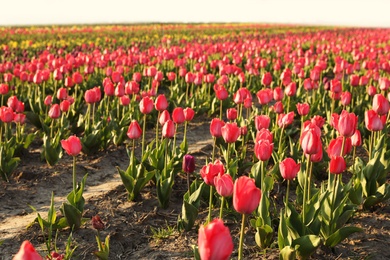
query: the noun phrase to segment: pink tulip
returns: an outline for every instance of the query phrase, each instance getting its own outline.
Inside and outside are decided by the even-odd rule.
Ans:
[[[34,247],[30,242],[26,240],[26,241],[23,242],[20,248],[18,253],[13,257],[13,260],[43,260],[43,259],[36,251]]]
[[[82,149],[82,145],[80,139],[74,135],[65,140],[61,140],[61,144],[63,149],[67,152],[67,154],[72,156],[76,156],[80,153]]]
[[[256,187],[254,179],[250,178],[246,176],[241,176],[236,180],[234,184],[233,197],[233,205],[235,209],[238,213],[245,214],[251,214],[258,206],[260,202],[261,197],[261,193],[260,189]]]

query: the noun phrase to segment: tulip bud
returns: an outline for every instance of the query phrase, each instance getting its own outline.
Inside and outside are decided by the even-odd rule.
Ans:
[[[188,107],[183,110],[183,111],[185,119],[185,121],[190,121],[194,118],[195,112],[192,108]]]
[[[187,154],[183,156],[182,170],[186,173],[193,173],[195,169],[195,160],[194,156]]]
[[[227,109],[227,119],[233,121],[237,118],[238,113],[236,109],[234,108],[229,108],[231,109]]]
[[[137,139],[141,137],[142,133],[141,127],[140,126],[136,120],[132,120],[132,121],[129,126],[127,133],[127,136],[131,139]]]
[[[269,160],[272,154],[274,148],[274,144],[269,142],[269,140],[267,139],[259,139],[255,144],[254,151],[257,158],[261,161],[265,161]]]
[[[99,230],[103,230],[105,227],[105,225],[101,219],[99,215],[97,215],[92,217],[92,225],[94,229]]]
[[[361,134],[359,130],[356,130],[354,134],[352,135],[351,140],[352,146],[357,147],[357,146],[361,146],[362,144],[362,139]]]

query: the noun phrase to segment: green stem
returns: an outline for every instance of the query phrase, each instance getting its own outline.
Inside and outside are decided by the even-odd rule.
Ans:
[[[77,184],[76,177],[76,156],[73,156],[73,175],[72,173],[73,181],[73,186],[74,200],[74,204],[76,204],[77,203],[76,198],[76,188]]]
[[[308,200],[311,196],[311,186],[312,172],[313,164],[310,160],[309,162],[310,167],[309,170],[308,187],[306,188],[308,188],[307,193],[307,195]]]
[[[329,224],[330,224],[331,232],[329,233],[333,233],[333,223],[332,223],[334,219],[336,213],[334,212],[335,206],[336,194],[338,186],[338,178],[335,178],[333,184],[333,189],[332,200],[332,204],[331,209],[332,207],[331,218]]]
[[[285,205],[285,214],[287,218],[287,212],[288,202],[289,196],[290,184],[290,180],[287,180],[287,188],[286,192]]]
[[[143,160],[144,153],[145,143],[145,138],[146,122],[146,114],[144,114],[143,123],[142,141],[142,153],[141,160]]]
[[[156,149],[158,149],[158,140],[159,126],[159,118],[161,113],[159,110],[158,113],[156,127]]]
[[[222,107],[223,103],[223,100],[220,100],[220,118],[222,121],[222,111],[223,105]]]
[[[209,204],[209,211],[207,221],[207,223],[210,223],[211,221],[211,215],[213,203],[212,204],[213,198],[213,187],[214,186],[210,185],[210,189]]]
[[[189,196],[191,196],[190,183],[190,173],[187,173],[187,183]]]
[[[244,214],[242,214],[242,219],[240,235],[239,245],[238,254],[238,260],[244,259],[243,258],[243,244],[245,227],[246,215]]]
[[[223,210],[225,199],[222,195],[221,198],[221,200],[220,213],[219,217],[222,221],[223,217]]]
[[[283,140],[284,124],[283,127],[282,126],[279,140],[278,154],[281,154],[281,152]]]
[[[216,137],[213,137],[214,143],[213,144],[212,159],[212,163],[214,163],[215,153],[216,141]]]
[[[302,210],[303,226],[303,230],[302,234],[304,234],[304,228],[306,224],[306,211],[307,193],[308,180],[307,176],[305,176],[304,180],[304,189],[302,206]],[[309,157],[307,159],[307,163],[306,170],[308,170],[310,165],[310,159],[311,155],[309,153]]]

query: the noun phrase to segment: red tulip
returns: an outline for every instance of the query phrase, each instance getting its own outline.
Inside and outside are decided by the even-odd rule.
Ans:
[[[20,248],[18,253],[13,257],[13,260],[43,260],[43,258],[38,254],[33,246],[30,242],[26,240],[26,241],[23,242]]]
[[[384,125],[379,115],[373,110],[369,110],[365,112],[365,124],[366,128],[370,131],[381,131],[384,127]]]
[[[320,136],[316,130],[315,128],[310,128],[308,129],[303,131],[300,138],[301,147],[302,147],[304,153],[310,155],[318,153],[322,146]]]
[[[115,88],[112,82],[106,82],[108,83],[104,84],[104,93],[108,96],[114,96],[115,92]]]
[[[235,209],[238,213],[245,214],[251,214],[258,206],[260,202],[261,196],[261,190],[256,187],[254,179],[250,178],[246,176],[241,176],[236,180],[234,184],[233,197],[233,205]]]
[[[207,225],[208,226],[201,225],[199,229],[198,240],[198,247],[201,260],[228,260],[233,250],[233,243],[231,235],[228,227],[226,227],[221,219],[214,219],[214,220]]]
[[[79,72],[75,72],[74,74],[73,72],[72,79],[75,84],[81,84],[83,82],[83,78],[81,74]]]
[[[264,128],[268,129],[270,124],[270,117],[266,115],[260,115],[255,117],[255,126],[257,130],[258,131],[259,131],[263,128]]]
[[[88,91],[87,89],[84,95],[85,102],[89,104],[95,103],[97,98],[96,97],[96,93],[93,89],[89,89]]]
[[[381,94],[376,94],[373,99],[373,104],[372,109],[379,115],[386,115],[388,112],[390,107],[389,105],[389,101]]]
[[[160,115],[159,120],[158,118],[160,125],[164,125],[168,120],[172,120],[171,119],[169,112],[166,110],[164,110]]]
[[[234,108],[229,108],[231,109],[227,109],[227,119],[233,121],[237,118],[238,113],[236,109]]]
[[[225,100],[228,96],[228,92],[224,86],[223,85],[215,84],[214,87],[215,94],[218,100]]]
[[[343,137],[341,136],[339,137],[331,140],[328,146],[327,152],[330,159],[333,156],[343,156],[351,152],[352,148],[351,138],[346,138],[345,140],[343,153],[341,154],[342,145],[343,141]]]
[[[294,111],[292,111],[286,114],[284,114],[282,113],[278,115],[278,126],[281,127],[285,127],[291,124],[292,124],[294,117],[295,114]]]
[[[281,101],[277,101],[271,108],[274,112],[278,114],[282,114],[284,111],[283,105]]]
[[[169,81],[174,81],[176,78],[176,73],[174,72],[168,72],[167,75],[167,77]]]
[[[353,113],[349,113],[346,111],[344,109],[340,115],[338,125],[338,129],[337,129],[341,136],[347,137],[351,137],[354,133],[357,127],[358,120],[357,116]]]
[[[194,118],[195,112],[192,108],[188,107],[183,110],[183,111],[185,119],[185,121],[190,121]]]
[[[168,102],[164,94],[161,94],[156,98],[155,103],[155,109],[158,111],[162,111],[168,108]]]
[[[367,92],[369,96],[374,96],[377,92],[377,91],[376,87],[372,86],[370,86],[367,88]]]
[[[353,74],[353,75],[350,76],[350,82],[351,86],[355,87],[359,85],[359,81],[360,79],[358,75]]]
[[[306,103],[299,103],[295,106],[297,107],[297,111],[299,115],[304,116],[308,114],[310,109],[310,106]]]
[[[114,95],[117,97],[123,97],[121,96],[125,95],[125,88],[124,84],[123,84],[120,82],[118,82],[116,88],[115,86]]]
[[[351,138],[351,140],[352,146],[357,147],[357,146],[361,146],[362,144],[362,139],[361,134],[359,130],[356,130],[354,134]]]
[[[16,111],[20,101],[19,101],[17,96],[12,96],[8,98],[7,102],[7,106],[11,108],[15,111]]]
[[[81,142],[79,138],[74,135],[65,140],[61,140],[61,144],[63,149],[67,152],[67,154],[72,156],[76,156],[81,152],[82,148]]]
[[[13,121],[14,119],[14,110],[10,107],[2,106],[0,109],[0,118],[2,122],[9,123]]]
[[[226,123],[225,125],[221,127],[221,130],[222,136],[226,143],[233,143],[237,141],[237,140],[240,135],[240,129],[237,125],[236,123]]]
[[[271,89],[265,88],[267,89],[262,89],[258,91],[256,95],[258,98],[258,100],[261,105],[265,105],[267,104],[272,100],[273,96],[273,91]]]
[[[255,141],[256,143],[260,140],[265,139],[263,140],[268,140],[270,144],[271,143],[273,142],[273,136],[271,132],[266,128],[262,128],[261,130],[257,132]]]
[[[217,193],[221,196],[224,197],[230,197],[233,193],[233,188],[234,186],[232,177],[228,174],[221,174],[219,173],[214,179],[214,184],[216,188]]]
[[[75,83],[74,83],[73,79],[69,76],[65,78],[65,82],[64,85],[69,88],[74,86]]]
[[[267,87],[271,85],[272,81],[272,76],[270,72],[265,72],[267,73],[264,73],[261,80],[262,84],[266,86]]]
[[[270,143],[268,139],[260,139],[255,143],[254,150],[256,157],[261,161],[268,161],[271,156],[273,151],[274,145],[273,143]]]
[[[346,91],[344,92],[342,92],[341,97],[341,103],[343,106],[347,106],[351,103],[352,95],[350,92]]]
[[[57,99],[62,100],[68,99],[67,98],[67,89],[65,88],[60,88],[59,90],[58,88],[57,95]]]
[[[310,155],[310,161],[313,162],[318,162],[322,161],[323,157],[323,151],[322,146],[317,153]],[[308,157],[307,153],[306,156]]]
[[[172,115],[172,120],[177,124],[181,124],[185,122],[185,118],[183,108],[181,107],[177,107],[173,110]]]
[[[218,118],[213,118],[210,125],[210,132],[212,136],[218,138],[218,137],[222,137],[222,132],[221,128],[225,125],[225,122]]]
[[[69,109],[71,104],[69,100],[63,100],[62,102],[61,100],[60,106],[60,110],[63,112],[67,112]]]
[[[8,94],[9,90],[9,86],[7,84],[1,83],[0,86],[0,93],[1,95],[5,95]]]
[[[59,117],[61,114],[61,112],[59,104],[53,104],[49,110],[48,114],[50,118],[54,119],[59,118]]]
[[[273,99],[276,101],[281,101],[283,98],[283,91],[281,87],[276,87],[275,89],[274,87],[273,94]]]
[[[142,77],[141,73],[137,72],[135,72],[132,77],[133,80],[137,82],[140,82]]]
[[[91,218],[93,228],[97,230],[103,230],[105,227],[105,225],[101,219],[99,215],[96,215],[92,217],[92,220]]]
[[[165,138],[173,138],[175,134],[175,129],[174,122],[171,120],[169,120],[165,122],[162,129],[162,136]]]
[[[290,97],[294,96],[296,93],[296,89],[297,91],[296,83],[294,82],[290,82],[292,83],[288,84],[284,91],[285,94]]]
[[[132,121],[129,126],[127,133],[127,136],[131,139],[137,139],[141,137],[142,133],[141,127],[140,126],[136,120],[132,120]]]
[[[201,170],[200,169],[200,174],[204,181],[207,185],[213,186],[215,185],[214,182],[215,177],[219,175],[217,174],[221,174],[221,175],[225,174],[225,169],[221,161],[216,159],[214,163],[210,163],[207,165],[203,166]]]
[[[339,174],[343,172],[346,168],[346,163],[343,157],[341,156],[333,156],[330,161],[329,168],[330,173],[333,174]]]
[[[144,96],[146,97],[143,97],[139,104],[141,113],[144,114],[149,114],[153,110],[154,104],[153,100],[148,96]]]
[[[298,164],[291,158],[286,158],[281,162],[279,163],[279,167],[281,174],[283,178],[289,180],[293,180],[297,175],[300,169],[300,164]]]

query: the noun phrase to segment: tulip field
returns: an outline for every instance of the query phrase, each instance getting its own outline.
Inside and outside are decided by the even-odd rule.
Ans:
[[[22,27],[0,27],[0,259],[323,259],[390,259],[390,198],[390,29],[250,24],[135,24],[121,25]]]

